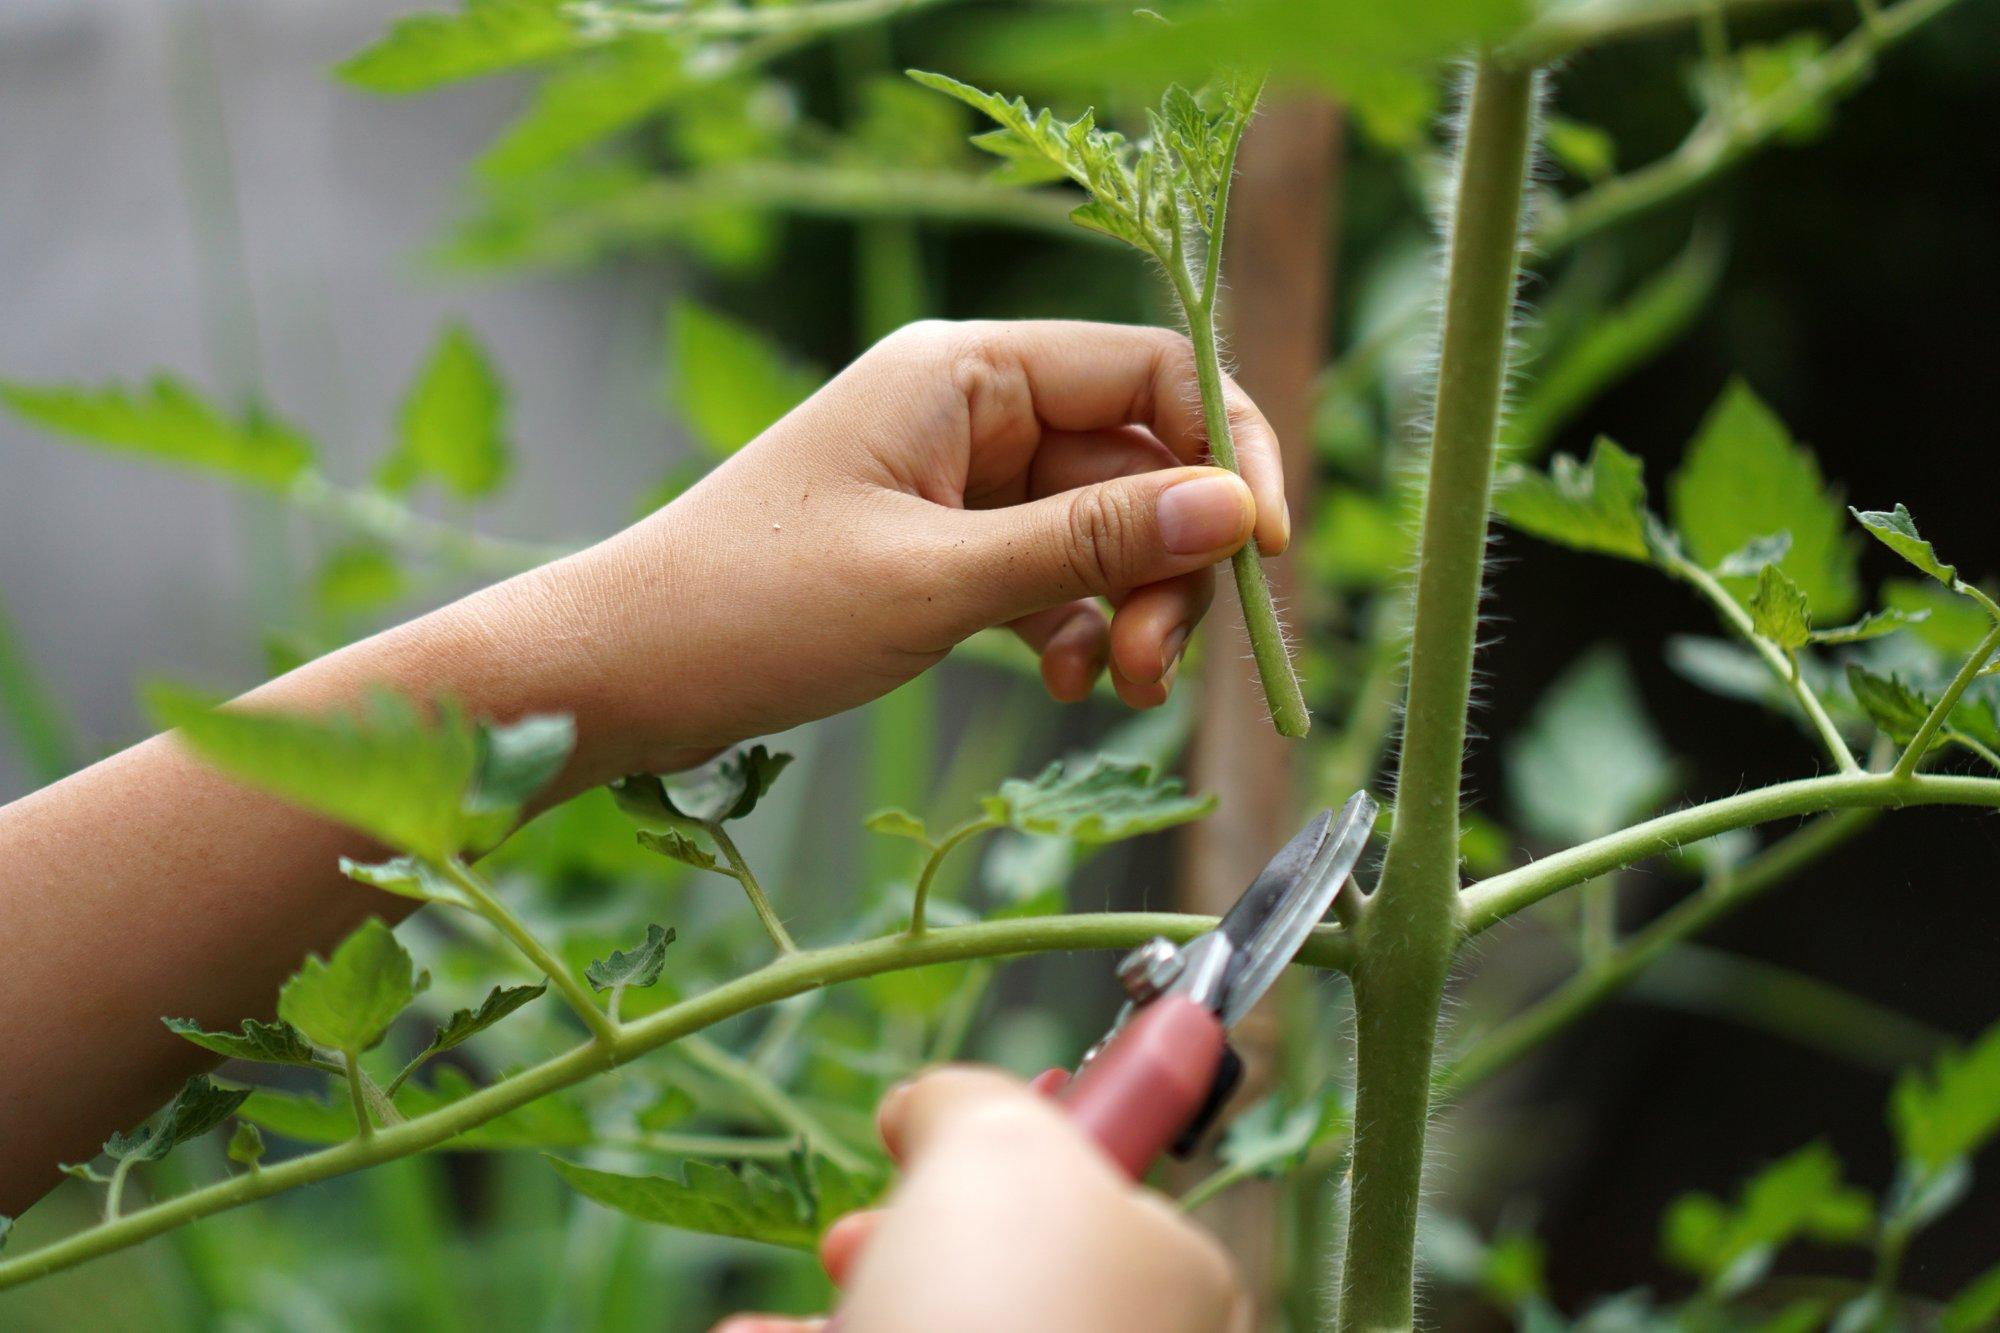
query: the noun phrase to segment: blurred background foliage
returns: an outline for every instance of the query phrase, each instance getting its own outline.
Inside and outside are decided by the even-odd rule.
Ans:
[[[1222,801],[1209,826],[1100,852],[1009,833],[946,865],[934,916],[1065,900],[1077,908],[1191,905],[1236,891],[1226,850],[1378,776],[1394,722],[1400,595],[1436,282],[1432,229],[1446,100],[1424,62],[1459,41],[1514,33],[1527,15],[1504,0],[1305,6],[1253,0],[1228,18],[1181,6],[1178,27],[1135,25],[1114,9],[880,0],[746,7],[476,0],[466,16],[279,28],[262,40],[334,75],[300,96],[363,103],[368,135],[417,135],[441,116],[475,144],[449,186],[370,166],[365,142],[265,144],[229,108],[280,95],[244,55],[253,6],[178,0],[154,51],[181,162],[170,214],[192,268],[201,355],[153,345],[115,392],[93,351],[13,333],[0,554],[0,744],[12,796],[133,738],[136,718],[78,684],[194,670],[236,688],[665,503],[885,332],[917,317],[1163,320],[1162,290],[1136,259],[1066,222],[1070,201],[968,147],[972,117],[900,76],[912,64],[1128,121],[1168,77],[1200,77],[1219,43],[1277,69],[1283,84],[1245,151],[1278,164],[1240,194],[1228,267],[1242,375],[1285,430],[1299,507],[1289,604],[1319,730],[1300,754],[1258,751],[1237,630],[1220,616],[1175,706],[1134,720],[1108,701],[1057,711],[1006,642],[979,643],[879,705],[781,739],[800,759],[742,835],[794,932],[816,941],[880,932],[908,905],[914,850],[858,827],[871,810],[901,805],[946,828],[1000,779],[1081,749],[1180,766]],[[1864,508],[1906,501],[1966,570],[1999,569],[1978,436],[1996,345],[1995,8],[1936,4],[1877,56],[1874,6],[1748,6],[1602,44],[1557,72],[1509,447],[1523,461],[1613,436],[1663,478],[1739,378]],[[1707,936],[1641,968],[1625,993],[1488,1086],[1442,1124],[1428,1250],[1440,1325],[1560,1327],[1612,1292],[1588,1328],[1717,1324],[1817,1327],[1870,1276],[1876,1205],[1912,1160],[1907,1125],[1883,1120],[1891,1078],[1990,1023],[2000,904],[1987,890],[1991,821],[1924,811],[1849,842]],[[730,1308],[821,1308],[828,1292],[806,1256],[653,1228],[574,1198],[531,1152],[468,1150],[416,1159],[222,1217],[0,1299],[9,1327],[701,1328]],[[1496,546],[1467,865],[1483,874],[1683,798],[1796,775],[1807,750],[1790,721],[1744,703],[1741,667],[1697,603],[1644,572],[1503,535]],[[930,968],[787,1002],[620,1074],[574,1109],[597,1156],[628,1169],[674,1155],[673,1135],[730,1130],[788,1142],[798,1113],[861,1153],[878,1091],[923,1061],[958,1054],[1026,1071],[1070,1061],[1112,1010],[1103,958]],[[1329,1202],[1338,1186],[1340,985],[1298,978],[1265,1029],[1257,1097],[1224,1151],[1220,1212],[1279,1326],[1314,1327],[1330,1284]],[[586,961],[654,919],[679,929],[665,992],[687,993],[741,970],[760,938],[733,894],[638,846],[603,792],[525,828],[491,862],[512,902]],[[28,425],[220,476],[238,491],[223,508],[168,481],[114,554],[144,564],[147,538],[185,522],[217,526],[228,571],[160,597],[200,605],[201,643],[156,656],[146,618],[120,618],[79,640],[66,622],[89,615],[33,537],[110,470],[65,483]],[[422,284],[437,324],[343,335],[376,400],[328,391],[342,358],[301,356],[338,290],[249,284],[257,247],[312,246],[322,227],[245,229],[258,168],[279,158],[355,189],[448,200],[393,281]],[[1718,862],[1689,855],[1548,906],[1478,956],[1461,982],[1461,1029],[1481,1034],[1659,913]],[[2000,1208],[1988,1178],[1915,1239],[1900,1278],[1931,1314],[1995,1262]],[[45,264],[56,300],[120,309],[58,213],[24,197],[14,265]],[[441,1016],[511,965],[486,944],[426,915],[404,932],[439,982],[426,1003]],[[461,1057],[486,1076],[549,1048],[556,1013],[529,1010]],[[62,49],[66,19],[28,14],[0,69]],[[15,1244],[73,1227],[92,1205],[79,1191],[39,1206]],[[1919,644],[1881,662],[1921,678],[1953,632],[1940,608]],[[1258,320],[1285,328],[1305,379],[1270,372]],[[4,151],[37,165],[69,152],[54,128]],[[1519,41],[1558,41],[1582,7],[1546,14]],[[560,1106],[513,1145],[564,1145]],[[216,1168],[172,1158],[155,1187]]]

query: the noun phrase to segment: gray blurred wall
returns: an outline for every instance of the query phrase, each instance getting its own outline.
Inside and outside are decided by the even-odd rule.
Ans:
[[[465,163],[522,100],[520,82],[487,82],[424,97],[380,99],[336,85],[327,67],[373,38],[411,0],[3,0],[0,28],[0,377],[92,383],[168,369],[235,401],[252,388],[318,439],[334,477],[360,481],[388,442],[397,402],[442,319],[464,316],[493,351],[512,384],[518,481],[482,526],[512,535],[570,541],[620,525],[680,445],[657,403],[657,328],[666,282],[659,270],[475,282],[424,271],[416,255],[459,206]],[[260,670],[256,577],[283,582],[268,543],[276,532],[295,553],[311,549],[301,523],[206,480],[86,451],[0,419],[0,589],[35,663],[76,715],[92,751],[109,750],[135,736],[134,683],[161,674],[228,689],[250,683]],[[0,733],[0,799],[32,785],[11,737]]]

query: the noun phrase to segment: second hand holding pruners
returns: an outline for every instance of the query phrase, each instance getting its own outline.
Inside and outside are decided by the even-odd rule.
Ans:
[[[1376,822],[1378,804],[1364,792],[1356,792],[1337,814],[1324,810],[1277,853],[1216,927],[1179,948],[1159,937],[1122,959],[1117,972],[1131,999],[1108,1034],[1086,1056],[1074,1075],[1054,1070],[1035,1080],[1133,1179],[1141,1178],[1164,1151],[1184,1155],[1193,1149],[1241,1078],[1242,1063],[1228,1044],[1227,1033],[1265,995],[1299,951],[1359,862]]]

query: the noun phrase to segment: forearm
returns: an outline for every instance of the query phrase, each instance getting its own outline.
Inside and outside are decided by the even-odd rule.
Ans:
[[[365,838],[215,775],[167,737],[155,737],[0,810],[0,940],[6,940],[7,966],[0,970],[0,1066],[8,1071],[8,1092],[0,1106],[0,1212],[16,1212],[56,1181],[56,1163],[88,1159],[109,1133],[139,1122],[212,1058],[164,1029],[162,1016],[189,1016],[212,1028],[270,1014],[277,989],[308,951],[326,951],[369,914],[396,921],[416,905],[342,878],[338,857],[381,855]],[[422,701],[449,694],[477,714],[505,719],[536,711],[577,712],[583,740],[556,793],[563,796],[621,772],[616,722],[592,700],[583,617],[574,614],[589,567],[559,565],[474,594],[458,603],[308,664],[245,697],[254,706],[311,712],[349,703],[373,685],[387,685]]]

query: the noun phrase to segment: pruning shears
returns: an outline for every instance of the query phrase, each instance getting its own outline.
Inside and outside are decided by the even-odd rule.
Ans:
[[[1378,804],[1364,792],[1356,792],[1337,813],[1324,809],[1275,855],[1215,928],[1178,947],[1158,937],[1124,957],[1116,972],[1130,999],[1105,1037],[1088,1052],[1074,1074],[1054,1069],[1035,1079],[1034,1087],[1052,1096],[1128,1175],[1138,1180],[1164,1152],[1182,1156],[1192,1152],[1240,1081],[1243,1062],[1228,1043],[1228,1032],[1268,991],[1304,944],[1356,867],[1376,823]]]

